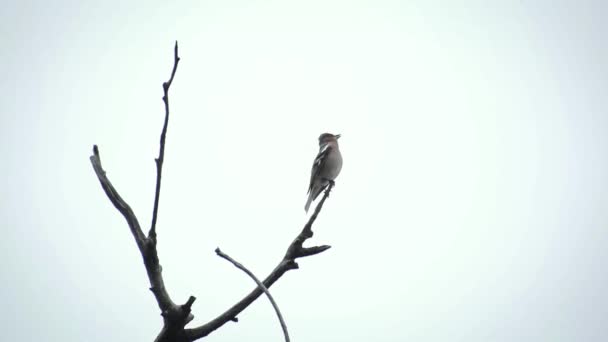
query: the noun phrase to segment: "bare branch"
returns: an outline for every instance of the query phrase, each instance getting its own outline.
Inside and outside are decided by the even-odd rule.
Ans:
[[[90,156],[90,160],[100,183],[104,191],[112,203],[125,218],[140,251],[145,250],[146,238],[142,231],[138,220],[130,206],[124,201],[107,177],[105,172],[102,167],[100,157],[98,146],[94,144],[93,149],[93,155]]]
[[[237,316],[263,293],[266,292],[278,315],[285,333],[286,340],[289,341],[286,327],[276,304],[267,289],[287,271],[298,268],[297,258],[318,254],[330,248],[326,245],[310,247],[303,247],[303,243],[309,238],[313,236],[312,225],[319,214],[334,184],[332,183],[326,188],[324,196],[319,202],[315,210],[302,230],[289,246],[283,258],[271,273],[261,282],[241,265],[224,254],[225,258],[248,273],[259,285],[246,296],[222,314],[204,325],[191,329],[185,329],[185,325],[192,321],[191,308],[196,298],[191,295],[184,305],[177,305],[171,299],[165,286],[156,246],[157,242],[156,226],[158,215],[162,170],[169,116],[169,89],[174,79],[180,58],[178,54],[178,46],[176,41],[174,49],[174,65],[169,80],[163,83],[164,96],[165,118],[160,138],[159,156],[155,159],[157,172],[157,176],[152,221],[148,235],[144,234],[138,221],[132,209],[122,198],[107,177],[102,167],[98,148],[95,144],[90,160],[100,183],[104,191],[112,203],[125,218],[142,256],[151,288],[160,309],[164,322],[163,328],[155,340],[157,342],[180,342],[193,341],[208,335],[229,321],[238,322]],[[223,254],[218,250],[218,255]]]
[[[163,279],[161,273],[162,268],[160,266],[156,249],[145,236],[142,231],[137,218],[131,208],[122,198],[107,177],[105,172],[102,167],[98,147],[95,145],[93,149],[93,154],[90,158],[92,165],[104,191],[110,200],[119,211],[125,218],[134,237],[144,262],[150,283],[151,289],[155,296],[161,312],[167,312],[176,306],[171,300],[165,288]]]
[[[315,210],[302,230],[289,246],[284,257],[269,275],[265,279],[262,283],[266,288],[270,288],[285,272],[299,267],[295,260],[300,257],[304,257],[320,253],[331,247],[326,245],[307,248],[303,248],[303,243],[309,238],[313,236],[312,227],[322,208],[324,203],[334,185],[330,184],[326,189],[323,197],[319,202]],[[189,342],[199,339],[208,335],[229,321],[234,321],[239,314],[265,292],[258,286],[242,299],[226,311],[214,319],[207,323],[198,327],[190,329],[185,329],[186,336]]]
[[[160,138],[160,145],[159,156],[155,160],[157,172],[157,176],[152,221],[148,236],[155,244],[156,240],[156,226],[160,196],[162,169],[164,159],[165,143],[169,117],[169,101],[168,92],[174,78],[180,58],[178,54],[178,44],[176,40],[174,50],[174,63],[170,78],[168,81],[163,83],[163,90],[164,92],[163,99],[165,110],[165,116],[164,123]]]
[[[231,262],[234,266],[243,271],[248,275],[255,281],[259,288],[261,288],[267,296],[273,307],[277,315],[281,325],[284,335],[285,341],[290,342],[290,340],[286,324],[283,318],[278,306],[269,291],[257,277],[250,271],[244,266],[226,254],[221,251],[218,247],[215,251],[217,255]]]
[[[156,246],[156,235],[155,228],[157,216],[165,142],[169,114],[168,95],[169,88],[174,78],[179,60],[177,42],[174,49],[174,63],[170,79],[163,84],[164,93],[163,100],[165,104],[165,119],[160,141],[160,149],[159,156],[156,160],[157,172],[157,178],[153,218],[153,222],[148,237],[145,236],[133,211],[118,193],[107,177],[102,167],[98,147],[94,145],[93,154],[90,158],[91,163],[104,191],[113,204],[126,219],[144,262],[150,285],[150,289],[154,295],[164,320],[164,327],[155,341],[185,341],[184,332],[184,326],[194,318],[191,312],[191,307],[196,298],[191,296],[185,304],[177,305],[172,301],[165,287]]]

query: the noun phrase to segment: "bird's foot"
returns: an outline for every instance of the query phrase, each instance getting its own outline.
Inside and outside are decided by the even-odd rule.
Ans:
[[[328,183],[325,187],[324,189],[325,191],[325,195],[328,196],[329,196],[329,194],[333,188],[335,184],[335,182],[336,181],[332,180],[326,178],[324,178],[322,179]]]
[[[330,179],[325,179],[325,181],[327,181],[331,187],[334,187],[335,185],[335,181]]]

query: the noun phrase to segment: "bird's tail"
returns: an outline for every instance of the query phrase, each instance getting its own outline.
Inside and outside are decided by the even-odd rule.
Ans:
[[[305,206],[305,211],[308,212],[310,206],[315,199],[316,199],[326,186],[328,184],[321,184],[315,183],[309,193],[309,196]]]
[[[308,212],[310,206],[313,200],[314,195],[313,191],[310,191],[307,201],[305,205],[305,212]]]

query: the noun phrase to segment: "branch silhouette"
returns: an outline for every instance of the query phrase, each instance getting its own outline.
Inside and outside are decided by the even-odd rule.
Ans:
[[[311,256],[325,251],[332,247],[328,245],[309,247],[302,247],[305,241],[313,236],[312,225],[317,218],[334,184],[330,183],[326,189],[323,197],[316,206],[315,210],[302,230],[296,237],[289,246],[283,258],[268,276],[264,279],[263,284],[266,288],[270,288],[275,282],[289,270],[300,268],[296,261],[297,258]],[[193,329],[186,329],[186,334],[191,342],[192,341],[206,336],[229,321],[234,321],[239,314],[259,297],[264,291],[260,287],[256,287],[253,291],[216,318],[205,324]]]
[[[174,57],[173,66],[169,80],[163,83],[165,116],[160,138],[159,156],[155,158],[157,175],[152,220],[149,232],[145,235],[133,210],[117,191],[107,176],[102,166],[98,145],[93,145],[93,153],[90,157],[90,161],[103,190],[111,202],[126,220],[143,260],[150,285],[150,289],[154,296],[163,318],[163,326],[154,342],[188,342],[203,338],[229,321],[238,321],[237,316],[263,293],[267,289],[279,279],[287,271],[298,268],[297,258],[318,254],[330,248],[328,245],[309,247],[303,247],[303,243],[309,238],[313,236],[312,225],[319,214],[333,186],[333,182],[326,188],[324,195],[302,230],[289,246],[283,258],[271,273],[262,282],[263,286],[257,287],[237,303],[214,319],[198,327],[190,329],[184,328],[194,317],[191,312],[192,306],[196,298],[191,295],[184,304],[178,305],[171,298],[165,285],[157,249],[157,240],[156,227],[159,207],[162,171],[170,110],[169,105],[169,89],[173,82],[180,59],[178,52],[178,44],[176,40],[174,48]],[[286,328],[277,307],[277,311],[284,328],[286,338],[288,338]]]
[[[169,101],[168,92],[175,76],[180,58],[178,54],[178,44],[176,40],[174,48],[174,63],[170,78],[167,82],[163,83],[163,90],[164,92],[163,99],[165,111],[165,117],[160,139],[160,143],[159,156],[155,160],[157,172],[157,177],[152,221],[150,231],[149,229],[148,237],[156,241],[156,226],[160,196],[160,192],[162,172],[162,168],[164,159],[165,143],[169,117]]]
[[[232,258],[228,255],[221,251],[219,247],[215,251],[218,256],[227,260],[233,264],[237,268],[243,271],[255,281],[258,287],[262,289],[268,298],[276,313],[280,323],[284,336],[286,342],[290,342],[290,340],[286,324],[278,306],[274,299],[267,288],[264,285],[254,274],[243,265]]]

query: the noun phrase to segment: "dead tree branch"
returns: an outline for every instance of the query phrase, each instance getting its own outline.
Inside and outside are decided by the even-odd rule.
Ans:
[[[143,258],[153,294],[154,294],[161,312],[169,312],[176,306],[170,298],[166,290],[161,273],[161,268],[155,248],[145,236],[142,231],[137,218],[131,208],[122,198],[107,177],[105,172],[102,167],[98,147],[95,145],[93,149],[93,154],[90,158],[92,165],[104,191],[110,200],[119,211],[125,218],[130,228],[137,245]]]
[[[323,197],[319,202],[315,210],[302,230],[289,246],[284,257],[269,275],[264,279],[263,284],[266,288],[270,288],[279,278],[289,270],[298,269],[297,258],[318,254],[332,247],[327,245],[308,247],[303,247],[303,243],[309,238],[313,237],[312,225],[319,214],[334,184],[330,184],[326,189]],[[185,329],[186,335],[189,341],[193,341],[206,336],[220,327],[229,321],[234,321],[238,315],[261,295],[265,292],[258,286],[246,296],[226,311],[208,323],[192,329]]]
[[[148,234],[148,238],[150,238],[156,243],[156,226],[158,211],[160,196],[160,192],[162,172],[162,168],[164,159],[165,143],[169,117],[169,101],[168,92],[174,78],[180,58],[178,54],[178,45],[176,40],[174,48],[174,63],[170,78],[167,82],[163,83],[163,90],[164,92],[163,99],[165,111],[165,116],[164,123],[160,139],[160,143],[159,156],[155,160],[157,172],[157,177],[152,220],[151,227]]]
[[[303,247],[303,243],[313,235],[311,227],[321,210],[334,184],[328,186],[323,197],[319,202],[315,210],[302,230],[289,246],[284,257],[266,279],[262,282],[263,286],[259,286],[241,300],[218,317],[203,325],[192,329],[186,329],[185,325],[192,321],[191,307],[196,299],[193,295],[182,305],[175,304],[171,298],[165,286],[157,250],[157,242],[156,227],[160,196],[162,169],[164,158],[165,144],[169,115],[169,90],[174,78],[180,58],[178,54],[178,46],[176,41],[174,49],[174,65],[169,80],[163,83],[165,115],[160,141],[159,157],[155,159],[157,173],[155,197],[153,211],[152,222],[147,237],[143,232],[136,216],[132,209],[120,195],[108,178],[102,165],[98,148],[95,144],[90,160],[96,175],[105,193],[112,203],[126,220],[142,257],[150,284],[150,289],[154,295],[163,319],[163,328],[154,342],[187,342],[196,340],[206,336],[229,321],[237,321],[236,317],[284,274],[289,270],[299,268],[295,259],[321,253],[331,247],[326,245],[311,247]],[[277,312],[282,319],[277,307]]]
[[[150,284],[150,289],[154,295],[164,320],[164,326],[156,341],[177,341],[176,336],[183,335],[183,326],[192,320],[191,307],[195,299],[192,295],[184,305],[178,305],[173,302],[164,284],[161,267],[156,247],[156,236],[155,229],[160,191],[162,164],[164,156],[165,140],[169,114],[168,91],[174,77],[179,60],[177,41],[174,49],[174,64],[170,79],[163,84],[164,93],[163,100],[165,104],[165,119],[160,141],[160,149],[159,156],[156,160],[157,172],[156,190],[152,225],[147,238],[144,234],[138,220],[130,206],[124,201],[107,177],[102,167],[98,147],[94,145],[93,154],[90,158],[91,163],[103,189],[110,200],[119,211],[126,219],[144,262]]]
[[[279,308],[277,304],[267,288],[263,284],[254,274],[243,265],[232,258],[228,255],[222,252],[219,247],[215,251],[218,256],[227,260],[233,264],[237,268],[241,270],[251,277],[255,281],[259,288],[263,290],[266,295],[271,303],[276,313],[281,325],[284,335],[285,341],[290,342],[290,340],[286,324],[283,318]]]

